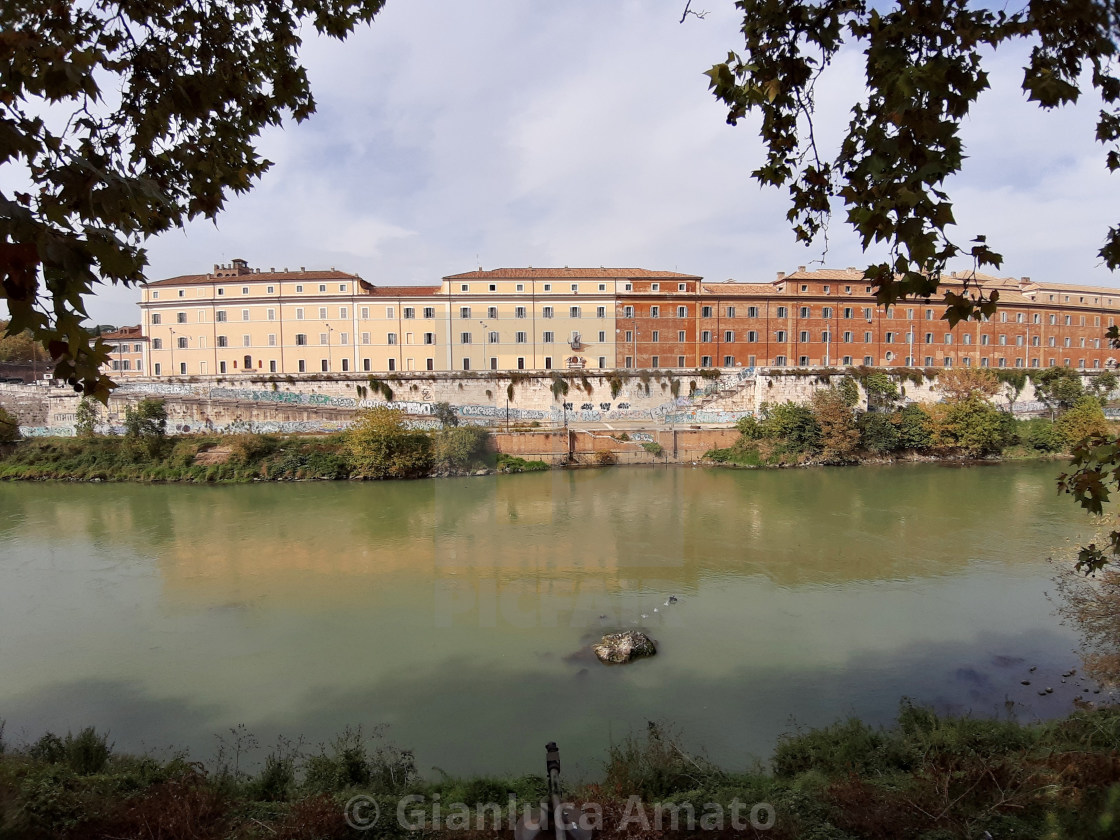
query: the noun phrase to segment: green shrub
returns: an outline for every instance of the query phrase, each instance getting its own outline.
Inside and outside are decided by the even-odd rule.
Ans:
[[[929,412],[919,404],[913,403],[905,406],[895,413],[899,437],[899,447],[906,450],[922,451],[928,449],[932,442],[932,422]]]
[[[247,433],[240,434],[223,437],[221,443],[230,449],[230,456],[229,463],[237,465],[247,465],[257,462],[279,449],[280,441],[276,436],[270,435]]]
[[[868,412],[860,414],[857,421],[860,437],[860,446],[867,451],[877,454],[887,454],[898,450],[901,445],[901,437],[898,426],[892,421],[892,417],[882,412]]]
[[[1032,418],[1025,420],[1018,421],[1017,435],[1022,444],[1038,452],[1049,453],[1065,452],[1067,444],[1065,436],[1057,425],[1046,418]]]
[[[0,444],[14,442],[20,438],[19,423],[17,418],[3,407],[0,407]]]
[[[640,443],[643,449],[655,456],[662,456],[664,450],[660,443],[647,441]]]
[[[542,471],[546,471],[551,468],[547,463],[539,460],[527,461],[519,457],[509,455],[499,452],[496,456],[496,466],[499,472],[508,473],[518,473]]]
[[[458,472],[476,469],[489,466],[490,457],[489,452],[490,435],[487,429],[475,426],[463,426],[459,427],[445,427],[434,434],[433,455],[435,467],[440,470]]]
[[[81,775],[89,775],[101,772],[105,768],[112,750],[107,740],[108,734],[98,734],[93,727],[86,727],[76,736],[68,733],[63,742],[66,763],[74,773]]]
[[[366,479],[417,478],[430,474],[433,464],[432,439],[427,433],[407,429],[401,412],[383,407],[377,407],[360,412],[357,419],[344,435],[347,463],[353,476]]]

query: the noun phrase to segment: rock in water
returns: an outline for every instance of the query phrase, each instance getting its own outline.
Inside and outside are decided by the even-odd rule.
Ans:
[[[593,651],[602,662],[612,664],[620,664],[629,662],[635,658],[654,655],[657,651],[654,642],[642,632],[636,631],[624,631],[626,632],[605,635],[599,643],[593,645]]]

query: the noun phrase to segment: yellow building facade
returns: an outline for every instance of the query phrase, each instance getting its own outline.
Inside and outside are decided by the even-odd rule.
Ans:
[[[341,271],[256,269],[239,259],[205,274],[180,276],[144,285],[141,295],[142,325],[149,342],[146,375],[211,377],[482,370],[610,369],[616,365],[616,297],[632,289],[636,278],[687,276],[639,269],[516,269],[480,270],[445,277],[439,286],[378,286]]]

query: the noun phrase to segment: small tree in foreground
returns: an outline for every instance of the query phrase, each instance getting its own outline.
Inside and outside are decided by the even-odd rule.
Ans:
[[[135,456],[145,456],[153,458],[160,454],[166,440],[167,413],[164,401],[150,398],[141,399],[135,406],[126,406],[124,421],[126,444],[129,451]]]

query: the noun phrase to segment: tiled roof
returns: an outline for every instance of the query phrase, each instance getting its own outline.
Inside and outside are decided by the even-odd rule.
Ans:
[[[211,274],[202,274],[184,275],[146,283],[145,286],[176,286],[183,285],[216,284],[234,285],[238,283],[269,281],[274,282],[284,280],[360,280],[361,278],[356,275],[334,270],[312,270],[308,271],[264,272],[248,272],[243,274],[218,276]]]
[[[99,336],[103,339],[108,340],[126,339],[129,340],[147,340],[147,337],[143,336],[141,326],[122,327],[112,332],[103,333]]]
[[[366,289],[366,294],[375,296],[394,297],[428,296],[441,294],[442,290],[442,286],[373,286]]]
[[[701,285],[702,293],[716,295],[750,295],[777,296],[777,290],[774,284],[760,284],[727,282],[725,283],[711,284],[705,283]]]
[[[480,279],[605,279],[609,278],[630,279],[682,279],[701,280],[700,276],[666,271],[659,271],[637,268],[542,268],[528,267],[526,268],[501,268],[489,270],[478,270],[444,277],[445,280]]]

